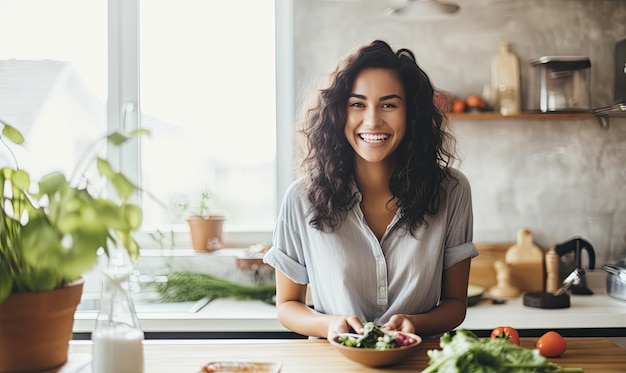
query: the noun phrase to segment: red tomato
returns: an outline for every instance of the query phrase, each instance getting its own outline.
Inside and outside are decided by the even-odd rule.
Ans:
[[[515,345],[520,345],[520,341],[519,334],[517,330],[509,326],[501,326],[492,330],[490,338],[505,338]]]
[[[544,357],[557,357],[564,353],[567,347],[566,342],[562,336],[558,333],[553,331],[549,331],[542,336],[537,340],[536,347],[539,351]]]

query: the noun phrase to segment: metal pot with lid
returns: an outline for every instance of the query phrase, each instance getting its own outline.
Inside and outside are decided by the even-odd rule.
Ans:
[[[618,299],[626,301],[626,257],[614,264],[608,264],[603,266],[603,269],[608,273],[606,282],[607,284],[607,294],[612,297]]]

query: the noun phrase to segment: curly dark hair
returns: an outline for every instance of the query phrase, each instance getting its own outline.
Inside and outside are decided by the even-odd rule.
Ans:
[[[403,85],[406,98],[406,133],[396,152],[397,163],[388,183],[395,203],[401,214],[400,223],[414,236],[418,227],[426,223],[425,216],[436,214],[445,192],[440,183],[447,177],[453,177],[448,170],[457,158],[455,152],[456,140],[446,128],[447,118],[433,103],[435,89],[426,74],[417,64],[414,54],[409,49],[400,49],[394,52],[388,43],[377,40],[357,49],[342,60],[331,74],[329,85],[317,92],[316,103],[305,112],[301,132],[305,139],[306,152],[302,161],[302,167],[305,177],[304,187],[306,196],[312,205],[310,224],[318,230],[333,231],[345,218],[346,214],[358,200],[352,190],[355,153],[345,137],[344,130],[347,117],[347,103],[357,76],[365,68],[383,68],[395,71]]]

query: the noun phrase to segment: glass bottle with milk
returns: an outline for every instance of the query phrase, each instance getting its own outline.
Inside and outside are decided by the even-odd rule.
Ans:
[[[129,289],[129,280],[133,270],[132,265],[123,263],[117,256],[113,255],[110,259],[109,265],[103,270],[104,278],[100,308],[92,336],[93,345],[92,350],[92,373],[115,373],[119,372],[132,373],[144,373],[144,365],[143,344],[144,334],[140,327]]]

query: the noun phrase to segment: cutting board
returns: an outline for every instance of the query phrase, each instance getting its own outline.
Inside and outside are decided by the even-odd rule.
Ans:
[[[510,266],[511,282],[522,291],[543,291],[545,281],[544,266],[544,251],[538,246],[533,243],[533,238],[531,230],[527,228],[522,228],[518,231],[517,242],[508,249],[505,256],[505,262]]]

